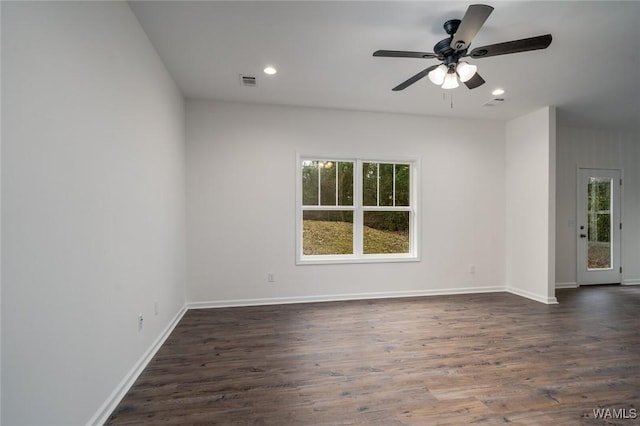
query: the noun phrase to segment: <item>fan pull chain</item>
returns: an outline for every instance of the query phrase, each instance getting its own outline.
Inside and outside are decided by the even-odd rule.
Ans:
[[[450,108],[452,109],[454,108],[453,97],[453,91],[449,91],[450,95]],[[446,92],[443,91],[443,102],[446,102]]]

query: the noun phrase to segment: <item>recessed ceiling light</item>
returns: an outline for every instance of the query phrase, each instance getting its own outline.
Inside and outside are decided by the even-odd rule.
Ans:
[[[277,72],[278,71],[274,68],[270,66],[268,66],[263,70],[265,74],[272,75],[276,74]]]
[[[497,96],[501,95],[505,93],[505,90],[500,88],[498,88],[494,90],[493,89],[492,94],[493,96]]]

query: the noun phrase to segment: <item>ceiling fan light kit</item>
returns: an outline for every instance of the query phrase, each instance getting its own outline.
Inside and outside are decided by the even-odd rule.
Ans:
[[[461,82],[466,82],[470,80],[476,73],[477,69],[477,65],[472,65],[464,61],[460,61],[457,66],[456,69],[457,74]]]
[[[451,73],[451,72],[446,74],[444,81],[441,87],[444,89],[453,89],[459,87],[459,85],[455,72]]]
[[[552,40],[552,36],[548,34],[524,39],[516,40],[479,47],[468,52],[472,41],[493,10],[492,6],[477,4],[469,6],[462,20],[456,19],[449,20],[444,23],[444,28],[449,37],[438,42],[434,47],[434,53],[428,52],[420,52],[381,50],[374,52],[372,56],[393,57],[400,57],[424,59],[438,59],[442,64],[430,66],[392,89],[394,91],[402,90],[427,76],[432,83],[444,89],[451,89],[459,87],[458,80],[471,89],[481,86],[485,81],[477,72],[477,66],[460,59],[468,57],[477,59],[500,55],[543,49],[547,48]]]
[[[447,76],[448,69],[443,63],[428,73],[428,77],[432,83],[438,85],[442,85],[444,82],[446,74]]]

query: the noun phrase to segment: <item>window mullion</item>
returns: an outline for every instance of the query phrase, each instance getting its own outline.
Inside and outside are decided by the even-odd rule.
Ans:
[[[336,161],[335,164],[335,201],[336,205],[339,205],[338,195],[339,193],[338,187],[339,189],[338,175],[338,171],[340,163],[341,162]]]
[[[317,206],[313,205],[309,206],[305,205],[301,207],[303,211],[355,211],[355,209],[351,206],[332,206],[334,205]]]
[[[363,206],[363,211],[413,211],[413,208],[410,206]]]
[[[392,190],[392,206],[396,207],[396,166],[394,163],[393,167],[393,171]]]
[[[362,188],[363,182],[363,164],[362,160],[355,160],[353,178],[354,207],[355,207],[353,229],[354,234],[353,237],[353,247],[354,255],[360,257],[363,253],[363,192]]]
[[[321,171],[322,167],[320,166],[320,162],[317,162],[318,168],[318,205],[321,205]]]
[[[380,206],[380,163],[376,163],[376,206]]]

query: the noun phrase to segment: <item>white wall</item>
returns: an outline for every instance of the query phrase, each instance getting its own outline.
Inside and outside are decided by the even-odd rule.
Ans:
[[[640,249],[640,159],[640,134],[627,133],[613,130],[568,127],[560,123],[558,127],[557,156],[558,183],[557,188],[557,250],[556,273],[558,287],[575,286],[577,281],[576,271],[577,254],[576,227],[577,171],[578,167],[595,168],[618,169],[623,170],[622,211],[623,228],[622,235],[622,250],[623,284],[640,284],[640,263],[636,260]]]
[[[1,390],[2,376],[2,300],[1,296],[2,292],[2,262],[0,261],[0,426],[2,423],[2,394]],[[0,189],[2,185],[1,175],[2,177],[2,170],[1,166],[2,162],[1,158],[2,148],[2,102],[0,102]],[[2,220],[2,198],[0,195],[0,259],[2,258],[2,228],[1,224]],[[0,48],[1,46],[2,22],[2,8],[0,5]],[[0,52],[0,81],[2,81],[2,60],[1,49]],[[2,90],[0,87],[0,100],[2,97]]]
[[[296,300],[308,300],[406,294],[426,294],[442,292],[498,290],[504,286],[504,124],[495,122],[455,120],[414,116],[199,101],[188,101],[186,111],[187,142],[188,300],[206,305]],[[414,155],[422,158],[421,189],[421,262],[347,265],[295,265],[295,176],[296,152],[307,154],[341,153]],[[276,283],[267,283],[267,272],[276,273]],[[476,266],[475,274],[468,273],[471,264]]]
[[[546,303],[555,303],[555,148],[555,108],[547,107],[511,121],[506,126],[506,286],[510,291]]]
[[[7,425],[77,425],[86,423],[184,305],[185,268],[184,113],[182,98],[126,2],[2,2],[2,319],[2,424]],[[137,314],[145,314],[145,329],[137,330]],[[159,315],[154,316],[153,300],[159,300]]]

